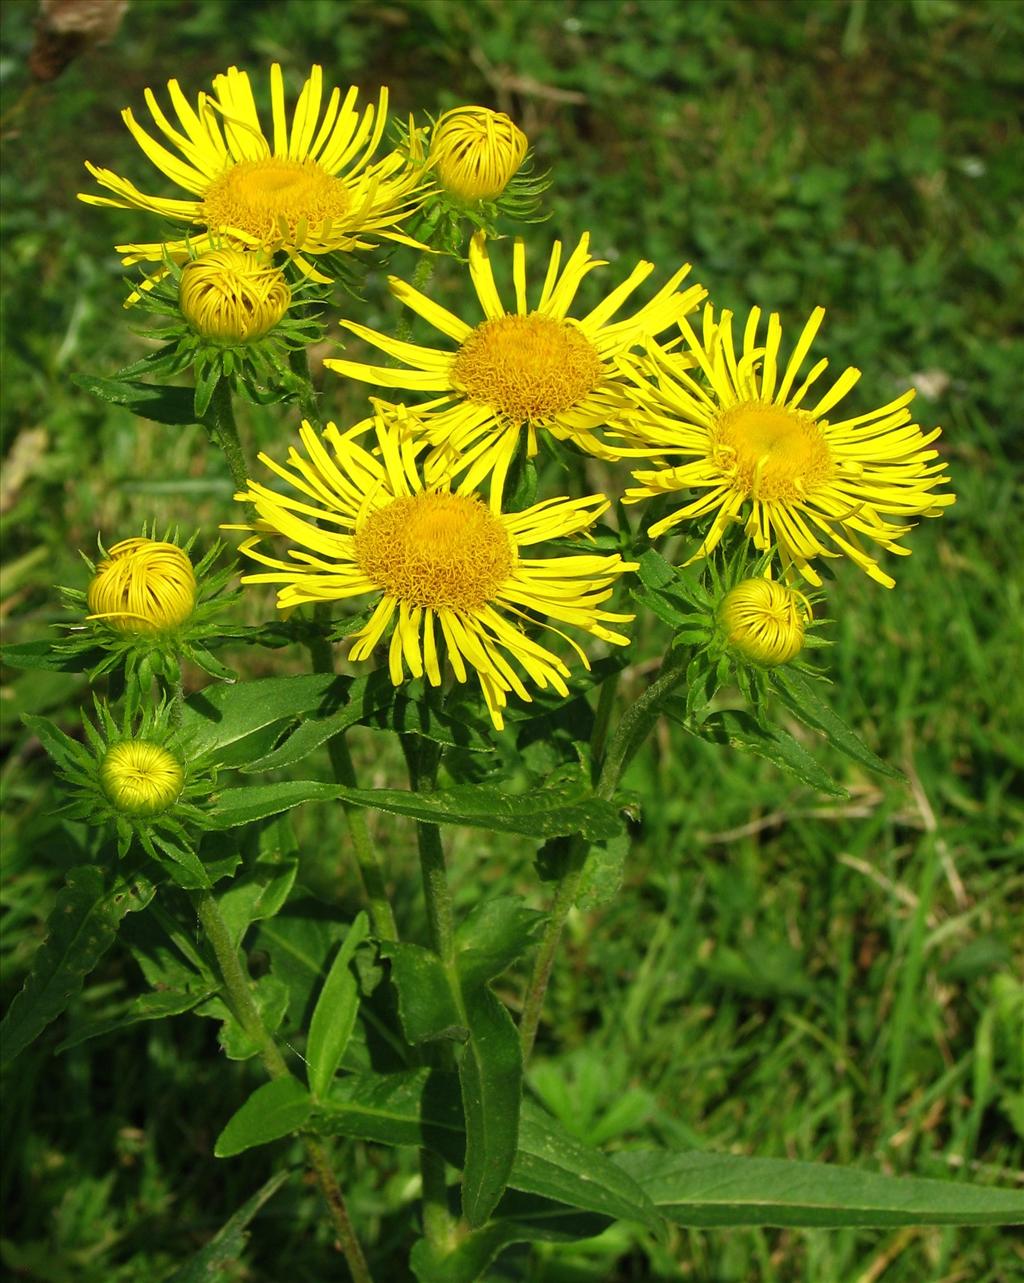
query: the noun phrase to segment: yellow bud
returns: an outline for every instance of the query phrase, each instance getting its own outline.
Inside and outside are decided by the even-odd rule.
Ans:
[[[282,272],[273,266],[261,254],[229,249],[208,252],[184,266],[179,287],[179,305],[186,320],[202,337],[226,343],[236,343],[256,340],[274,328],[286,313],[291,301],[291,290]]]
[[[142,740],[128,740],[115,744],[109,748],[100,765],[100,777],[107,796],[117,809],[131,815],[154,816],[168,809],[178,798],[184,782],[184,770],[182,764],[165,747]]]
[[[719,608],[719,618],[731,646],[744,657],[764,666],[775,666],[788,662],[798,654],[803,645],[806,621],[811,613],[806,599],[801,593],[779,582],[764,578],[750,578],[738,584],[725,595]]]
[[[500,196],[523,162],[528,148],[527,137],[506,114],[475,106],[464,106],[442,113],[433,131],[429,159],[442,186],[452,195],[464,201],[490,200]]]
[[[195,607],[196,581],[192,564],[186,552],[175,544],[137,537],[121,541],[110,549],[107,559],[101,562],[88,588],[87,599],[90,620],[103,620],[120,631],[131,633],[157,633],[173,628],[187,620]]]

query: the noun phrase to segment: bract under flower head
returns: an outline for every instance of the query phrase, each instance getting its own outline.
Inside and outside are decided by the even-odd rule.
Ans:
[[[256,340],[274,328],[287,312],[291,299],[291,291],[283,273],[259,253],[228,249],[208,251],[183,267],[179,287],[179,306],[184,317],[198,334],[205,338],[230,344]]]
[[[110,746],[100,764],[100,777],[107,796],[116,809],[132,816],[156,816],[171,807],[180,795],[184,782],[184,766],[165,746],[143,740],[124,740]]]
[[[286,467],[261,454],[261,461],[287,483],[292,493],[282,494],[254,481],[236,498],[253,505],[259,520],[241,528],[258,532],[239,549],[269,570],[244,576],[243,583],[278,583],[278,604],[283,610],[305,602],[329,602],[369,595],[377,600],[368,624],[352,634],[352,660],[368,659],[390,626],[389,669],[395,686],[409,674],[441,685],[440,640],[459,682],[474,668],[494,724],[500,729],[509,691],[528,701],[531,697],[519,670],[537,686],[568,694],[566,663],[524,631],[522,624],[546,629],[566,639],[587,667],[587,655],[558,625],[567,625],[617,645],[629,639],[607,627],[633,618],[601,609],[619,575],[636,567],[615,555],[531,557],[524,554],[538,543],[584,532],[609,505],[604,495],[547,500],[519,513],[486,506],[464,483],[453,491],[450,480],[425,484],[417,461],[422,449],[400,425],[379,414],[375,422],[378,456],[330,423],[321,438],[307,422],[301,430],[302,451],[292,448]],[[282,535],[292,543],[286,559],[270,556],[259,547],[266,534]]]
[[[381,89],[377,104],[356,110],[358,91],[353,85],[343,99],[337,87],[323,106],[323,68],[314,66],[304,84],[289,129],[281,68],[275,62],[270,70],[273,129],[271,139],[263,131],[248,75],[234,67],[214,78],[212,95],[202,91],[193,107],[175,79],[167,83],[177,122],[169,120],[150,89],[144,96],[157,128],[177,151],[177,156],[140,126],[130,108],[122,113],[130,132],[153,163],[191,196],[183,200],[147,195],[126,179],[87,162],[86,168],[113,196],[79,195],[89,204],[143,209],[202,231],[181,242],[118,245],[126,263],[188,258],[190,249],[202,251],[226,243],[236,248],[287,252],[306,275],[323,282],[331,280],[316,269],[309,257],[366,248],[381,238],[411,242],[397,228],[421,204],[421,175],[395,150],[374,162],[387,122],[387,89]]]
[[[762,577],[754,577],[742,581],[727,592],[719,606],[719,619],[730,646],[742,656],[762,666],[769,667],[786,663],[793,659],[803,647],[806,623],[810,615],[809,605],[803,594],[780,582]]]
[[[429,160],[444,190],[459,200],[470,202],[492,200],[500,196],[523,163],[529,146],[526,136],[506,114],[477,106],[463,106],[444,112],[432,130]]]
[[[197,586],[194,569],[187,553],[176,544],[143,537],[134,537],[116,543],[98,566],[88,589],[87,598],[90,620],[101,621],[124,633],[158,633],[178,627],[190,617],[195,607]]]

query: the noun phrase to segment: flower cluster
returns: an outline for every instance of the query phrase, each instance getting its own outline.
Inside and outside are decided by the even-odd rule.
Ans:
[[[731,312],[717,312],[683,263],[634,300],[656,267],[641,260],[588,308],[576,304],[585,277],[609,264],[592,255],[587,232],[563,260],[563,244],[554,240],[539,287],[529,279],[524,241],[511,243],[510,284],[498,285],[490,252],[498,215],[526,216],[541,187],[530,175],[529,140],[507,115],[481,107],[455,107],[427,125],[400,127],[399,147],[382,154],[388,91],[359,111],[356,90],[325,92],[321,68],[312,68],[289,123],[280,66],[270,72],[273,135],[263,132],[248,75],[232,67],[192,104],[173,80],[167,87],[177,120],[172,124],[149,90],[145,99],[165,148],[126,111],[123,118],[149,159],[190,194],[188,199],[153,198],[105,169],[88,168],[111,196],[83,196],[93,203],[145,209],[185,225],[185,240],[120,246],[127,262],[164,260],[176,274],[179,313],[207,344],[252,345],[285,326],[292,293],[282,267],[328,284],[342,257],[383,240],[452,249],[461,235],[435,235],[442,222],[473,227],[466,266],[480,316],[467,320],[426,292],[436,248],[410,281],[389,276],[393,297],[439,333],[429,347],[344,319],[347,334],[378,350],[387,361],[377,365],[347,354],[324,361],[337,376],[404,394],[397,405],[374,399],[372,411],[349,431],[305,423],[285,462],[259,456],[285,492],[251,478],[235,497],[251,507],[241,551],[261,567],[244,581],[277,584],[280,608],[370,597],[371,615],[351,636],[351,658],[365,659],[386,639],[391,679],[442,683],[442,651],[460,682],[474,669],[493,722],[500,728],[509,694],[530,700],[527,683],[566,692],[566,662],[537,638],[556,632],[588,663],[568,628],[622,646],[630,616],[604,609],[619,577],[638,566],[618,552],[579,549],[610,502],[604,494],[536,499],[534,460],[546,449],[566,463],[573,453],[632,470],[623,501],[650,504],[646,539],[683,535],[684,565],[732,548],[727,594],[702,617],[709,648],[766,669],[792,661],[803,647],[811,609],[796,583],[821,586],[820,561],[846,556],[879,583],[893,586],[876,550],[906,553],[902,541],[917,516],[937,516],[954,501],[931,433],[911,421],[911,391],[874,410],[835,413],[861,374],[848,368],[822,390],[825,357],[804,369],[825,312],[817,307],[786,356],[779,317],[751,309],[737,343]],[[111,570],[111,588],[94,614],[119,628],[142,613]],[[536,557],[536,545],[569,539],[577,546]],[[284,558],[266,547],[269,535],[289,541]]]

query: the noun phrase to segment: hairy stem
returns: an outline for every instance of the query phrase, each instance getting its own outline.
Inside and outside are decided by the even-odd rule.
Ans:
[[[307,350],[302,348],[293,350],[289,354],[289,365],[298,382],[298,396],[300,409],[303,419],[309,422],[312,427],[319,429],[321,425],[318,397],[312,379]]]
[[[260,1058],[270,1078],[278,1079],[289,1075],[288,1067],[272,1035],[265,1025],[253,995],[251,983],[239,949],[231,939],[231,933],[211,892],[200,892],[195,898],[196,912],[217,961],[227,1004],[245,1032],[258,1048]],[[318,1139],[304,1135],[303,1142],[308,1160],[327,1206],[329,1215],[354,1283],[373,1283],[372,1276],[349,1215],[340,1186],[332,1169],[326,1149]]]
[[[248,482],[248,472],[232,407],[230,384],[222,377],[218,382],[211,399],[206,423],[211,440],[224,454],[234,482],[239,491],[246,490]]]
[[[548,984],[565,923],[576,899],[586,862],[588,843],[575,835],[572,840],[534,965],[524,1002],[520,1025],[520,1034],[524,1063],[529,1059],[535,1040]],[[627,767],[658,719],[663,701],[685,678],[685,664],[682,657],[670,653],[665,659],[657,677],[639,697],[627,707],[607,746],[595,790],[596,794],[604,800],[611,800]],[[610,710],[602,708],[604,690],[597,717],[609,718]]]

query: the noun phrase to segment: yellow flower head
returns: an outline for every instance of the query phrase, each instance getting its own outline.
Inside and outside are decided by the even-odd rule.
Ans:
[[[514,311],[505,310],[492,275],[485,235],[479,232],[471,239],[469,272],[485,318],[473,327],[399,279],[389,278],[391,293],[453,341],[454,347],[434,349],[403,342],[348,320],[341,322],[348,330],[409,367],[377,366],[337,358],[324,363],[336,372],[374,385],[445,395],[419,407],[427,439],[434,448],[426,462],[426,479],[466,472],[465,484],[474,489],[490,472],[492,504],[498,503],[506,474],[524,431],[529,455],[537,454],[537,432],[548,432],[593,454],[617,458],[595,433],[625,404],[618,358],[649,337],[659,333],[698,305],[706,292],[699,284],[680,292],[678,287],[691,268],[681,267],[648,302],[630,316],[611,319],[654,267],[644,261],[598,305],[577,320],[568,314],[584,276],[606,263],[589,256],[589,236],[585,233],[560,273],[562,243],[554,245],[537,305],[531,309],[527,295],[525,247],[517,238],[513,253]]]
[[[468,202],[492,200],[500,196],[523,163],[528,147],[527,137],[506,114],[477,106],[462,106],[443,113],[432,130],[429,160],[442,187],[456,199]]]
[[[766,667],[787,663],[797,655],[803,647],[806,622],[810,615],[810,608],[803,594],[779,582],[761,577],[745,579],[727,592],[719,606],[719,618],[730,646],[746,658]]]
[[[143,740],[126,740],[111,745],[100,763],[100,778],[108,798],[119,811],[136,816],[155,816],[167,810],[179,798],[184,782],[184,769],[180,761],[165,747]]]
[[[830,412],[860,378],[860,371],[849,367],[813,405],[804,406],[809,390],[829,364],[823,357],[801,380],[800,371],[825,312],[820,307],[812,313],[784,369],[778,364],[782,325],[772,313],[763,343],[758,340],[760,309],[751,310],[738,355],[734,348],[731,313],[725,311],[717,323],[710,305],[705,311],[703,335],[698,337],[684,317],[680,324],[691,356],[668,354],[654,344],[631,393],[635,408],[617,432],[632,445],[621,454],[654,459],[659,467],[633,472],[638,485],[625,493],[627,503],[666,493],[696,492],[690,503],[649,527],[652,538],[685,521],[714,514],[711,526],[691,562],[713,551],[730,525],[745,518],[745,531],[759,551],[776,550],[783,567],[795,566],[810,584],[822,583],[812,559],[847,555],[877,582],[892,588],[894,581],[879,568],[864,539],[903,556],[910,552],[897,543],[913,526],[889,519],[940,515],[956,496],[933,492],[946,481],[945,464],[929,446],[941,435],[938,428],[925,435],[911,420],[912,389],[881,408],[835,421]],[[705,379],[694,378],[694,361]]]
[[[120,631],[130,633],[156,633],[177,627],[190,617],[195,606],[197,584],[192,564],[187,553],[175,544],[136,536],[117,543],[109,551],[107,558],[99,564],[88,588],[87,599],[90,620],[101,620]]]
[[[276,268],[261,254],[231,249],[207,251],[183,268],[179,288],[179,304],[182,314],[196,332],[205,338],[229,344],[256,340],[274,328],[286,313],[291,301],[291,290],[282,272]]]
[[[189,194],[185,199],[147,195],[125,178],[86,162],[90,172],[113,196],[79,195],[86,203],[124,208],[141,208],[202,232],[165,246],[160,242],[117,246],[126,263],[162,260],[165,251],[180,259],[188,257],[189,246],[200,251],[226,243],[237,248],[288,252],[308,277],[328,282],[306,257],[369,247],[380,237],[409,242],[396,228],[421,204],[416,170],[396,150],[374,161],[387,121],[387,89],[381,89],[377,105],[356,110],[357,88],[350,88],[343,99],[335,87],[324,107],[322,67],[314,66],[301,92],[289,128],[281,67],[275,63],[270,70],[273,137],[264,134],[248,75],[234,67],[214,78],[212,95],[202,91],[193,107],[175,79],[167,83],[176,121],[169,120],[150,89],[144,96],[157,129],[174,151],[141,127],[130,108],[121,114],[140,147],[157,168]]]
[[[368,659],[390,625],[389,671],[396,686],[409,674],[441,684],[440,641],[460,683],[474,668],[494,724],[501,729],[508,691],[530,701],[524,679],[566,695],[567,664],[523,630],[543,627],[566,639],[587,667],[586,653],[561,630],[566,625],[618,645],[629,639],[606,626],[633,618],[601,609],[619,575],[636,567],[615,555],[530,557],[534,544],[584,532],[609,505],[604,495],[547,500],[522,512],[504,513],[484,504],[465,484],[452,491],[449,481],[425,485],[416,459],[422,448],[397,421],[387,422],[379,412],[375,423],[379,458],[353,439],[362,427],[343,435],[330,423],[321,439],[307,422],[300,431],[303,453],[293,447],[285,467],[261,454],[260,459],[294,491],[285,495],[252,481],[237,499],[252,504],[259,520],[252,526],[235,527],[259,532],[239,549],[269,570],[244,576],[243,583],[279,583],[278,606],[284,610],[305,602],[329,602],[370,595],[378,600],[368,624],[352,635],[351,660]],[[269,556],[258,547],[266,533],[281,535],[292,543],[285,560]]]

